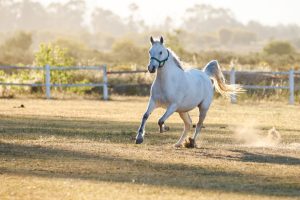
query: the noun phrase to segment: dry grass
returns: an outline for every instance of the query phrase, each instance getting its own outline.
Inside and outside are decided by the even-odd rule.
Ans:
[[[24,99],[8,100],[0,99],[0,199],[281,199],[285,198],[296,199],[300,197],[300,117],[299,106],[289,106],[283,103],[272,103],[268,102],[250,105],[246,103],[232,105],[222,100],[215,101],[210,110],[199,143],[201,148],[195,149],[176,149],[172,147],[182,130],[182,122],[176,114],[167,121],[172,130],[163,134],[158,133],[157,120],[164,110],[157,110],[151,117],[147,125],[147,134],[143,145],[135,145],[131,139],[134,136],[147,103],[146,98],[115,97],[113,101],[108,102],[98,101],[62,101],[28,100]],[[281,133],[282,143],[275,147],[253,147],[240,144],[234,139],[233,128],[251,119],[256,119],[259,130],[263,133],[274,126]],[[191,113],[195,122],[198,114],[196,110]],[[25,108],[16,108],[24,103]]]

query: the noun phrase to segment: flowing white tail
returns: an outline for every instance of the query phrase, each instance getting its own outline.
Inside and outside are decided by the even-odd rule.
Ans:
[[[213,81],[213,83],[217,92],[219,92],[222,96],[229,97],[232,95],[236,95],[235,94],[244,92],[244,91],[240,85],[227,85],[223,74],[218,63],[218,61],[214,60],[212,60],[207,64],[203,70]]]

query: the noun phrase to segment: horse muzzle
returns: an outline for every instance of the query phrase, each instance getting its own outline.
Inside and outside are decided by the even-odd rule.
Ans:
[[[148,66],[148,71],[151,73],[155,73],[156,72],[156,68],[154,66],[150,67],[152,66]]]

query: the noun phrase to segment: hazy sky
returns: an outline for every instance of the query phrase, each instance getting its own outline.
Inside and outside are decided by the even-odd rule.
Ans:
[[[192,6],[195,4],[210,4],[216,7],[223,7],[232,10],[236,18],[241,22],[246,23],[251,20],[258,21],[266,25],[289,24],[296,24],[300,25],[300,0],[96,0],[86,0],[88,6],[90,10],[97,6],[112,10],[114,12],[123,17],[127,17],[129,14],[128,4],[134,3],[139,6],[139,16],[148,24],[154,25],[162,23],[167,16],[171,16],[179,24],[184,15],[185,9]],[[53,2],[65,2],[68,0],[35,0],[47,4]]]

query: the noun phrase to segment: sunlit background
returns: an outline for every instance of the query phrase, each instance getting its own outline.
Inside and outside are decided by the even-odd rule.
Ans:
[[[87,22],[90,18],[89,15],[95,8],[100,7],[109,10],[124,18],[129,17],[132,13],[132,5],[135,4],[135,13],[144,20],[147,25],[157,25],[163,23],[167,17],[171,17],[178,26],[181,22],[182,23],[187,9],[192,7],[196,4],[206,4],[214,6],[216,8],[224,8],[230,10],[232,13],[241,23],[246,24],[252,21],[256,21],[266,25],[293,24],[300,24],[300,13],[298,9],[300,5],[299,1],[295,0],[273,0],[271,4],[270,1],[266,0],[239,1],[233,0],[191,0],[187,1],[183,0],[172,1],[164,0],[166,1],[154,0],[150,1],[144,0],[121,0],[100,1],[86,0],[87,14]],[[52,3],[67,2],[67,0],[41,0],[36,2],[42,3],[45,7]]]
[[[10,58],[11,53],[4,53],[8,48],[1,48],[0,64],[22,64],[26,65],[37,64],[34,59],[35,55],[41,44],[54,44],[69,49],[74,59],[75,64],[83,64],[106,63],[112,66],[128,64],[137,64],[139,68],[147,63],[144,48],[148,48],[148,40],[150,35],[158,36],[164,34],[167,44],[172,48],[187,62],[197,65],[201,65],[206,62],[199,54],[203,51],[207,53],[213,51],[233,53],[230,58],[224,59],[218,55],[213,55],[226,65],[231,60],[238,60],[242,64],[264,64],[280,67],[284,64],[297,64],[298,58],[293,59],[294,63],[290,62],[278,63],[271,59],[249,59],[250,53],[263,51],[267,44],[271,42],[283,42],[284,53],[278,52],[282,54],[296,52],[300,47],[300,14],[297,10],[300,4],[297,0],[276,0],[271,2],[266,0],[241,1],[229,0],[220,1],[216,0],[165,1],[117,0],[103,1],[81,0],[43,0],[39,1],[33,0],[0,0],[0,41],[3,47],[14,46],[8,40],[13,37],[25,37],[21,40],[30,39],[22,49],[28,56],[21,58]],[[121,50],[126,49],[129,44],[134,52],[130,53],[131,57]],[[119,62],[112,54],[117,52]],[[81,52],[81,58],[76,57],[76,53]],[[111,55],[102,56],[110,51]],[[248,57],[241,56],[247,53]]]
[[[286,71],[291,69],[300,70],[300,14],[297,10],[300,6],[300,1],[292,0],[276,0],[272,1],[264,0],[239,1],[235,0],[184,0],[168,1],[154,0],[150,1],[134,0],[113,0],[107,1],[77,0],[0,0],[0,66],[44,66],[48,64],[52,66],[93,66],[106,65],[109,71],[131,70],[146,70],[149,61],[148,52],[150,45],[149,39],[151,35],[155,37],[164,36],[166,46],[170,48],[189,66],[201,68],[212,59],[217,59],[225,71],[233,67],[237,70],[247,70]],[[80,72],[72,74],[62,74],[53,77],[52,81],[62,83],[75,82],[79,83],[100,81],[93,73],[83,75]],[[135,76],[114,76],[110,77],[110,84],[151,84],[153,76],[140,74]],[[25,76],[18,74],[12,77],[11,73],[0,71],[2,80],[20,82],[43,82],[43,76],[22,72]],[[269,81],[273,84],[277,84],[273,80]],[[21,71],[11,71],[16,74]],[[83,88],[79,90],[86,92]],[[146,90],[143,94],[148,94]]]

